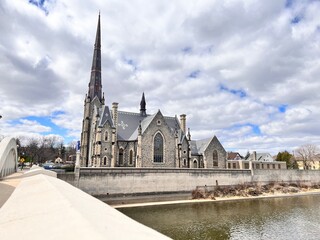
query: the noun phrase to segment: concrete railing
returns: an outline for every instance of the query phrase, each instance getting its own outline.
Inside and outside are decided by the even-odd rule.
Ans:
[[[24,178],[8,200],[0,210],[0,226],[1,240],[5,240],[22,239],[26,240],[49,239],[94,239],[96,240],[105,239],[170,239],[169,238],[129,218],[108,205],[98,200],[65,182],[56,178],[42,174],[37,175]]]
[[[16,141],[14,138],[6,137],[0,143],[0,178],[2,178],[17,171],[17,146]]]

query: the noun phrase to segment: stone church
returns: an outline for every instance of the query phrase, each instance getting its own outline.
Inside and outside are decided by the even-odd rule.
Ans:
[[[84,114],[81,138],[81,144],[80,161],[81,167],[123,167],[178,168],[226,168],[226,161],[227,155],[225,150],[219,141],[216,136],[209,139],[200,140],[196,141],[191,139],[190,129],[186,129],[186,114],[181,114],[179,119],[176,117],[164,116],[161,111],[151,114],[147,113],[145,96],[143,92],[140,104],[140,110],[136,112],[126,112],[118,110],[118,103],[112,103],[111,110],[105,103],[105,99],[102,90],[101,65],[101,45],[100,16],[99,14],[93,57],[89,87],[84,103]]]

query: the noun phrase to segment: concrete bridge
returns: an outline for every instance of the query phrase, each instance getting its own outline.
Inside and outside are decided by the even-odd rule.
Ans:
[[[13,173],[17,171],[17,165],[18,167],[17,159],[18,155],[17,154],[17,146],[15,138],[7,137],[0,142],[0,179]]]
[[[108,205],[63,181],[56,178],[56,173],[37,167],[33,167],[30,171],[24,172],[19,171],[14,174],[4,178],[0,182],[0,201],[3,196],[2,183],[17,185],[11,195],[0,209],[0,226],[1,240],[26,239],[24,240],[63,239],[93,239],[97,240],[104,239],[171,239],[154,230],[139,223],[131,219]]]

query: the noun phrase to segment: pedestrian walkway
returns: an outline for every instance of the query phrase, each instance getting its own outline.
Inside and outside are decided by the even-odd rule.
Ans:
[[[22,175],[27,171],[30,169],[25,169],[23,170],[18,170],[18,172],[12,174],[0,180],[0,208],[1,208],[11,195],[15,189],[18,184],[20,183]]]

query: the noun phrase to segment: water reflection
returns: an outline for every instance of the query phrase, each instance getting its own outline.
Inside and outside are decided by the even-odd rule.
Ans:
[[[250,239],[288,239],[292,240],[297,239],[320,239],[320,208],[318,203],[320,202],[320,195],[309,196],[253,200],[246,200],[234,202],[218,202],[198,203],[175,205],[155,206],[121,209],[119,210],[134,219],[161,232],[174,239]]]

